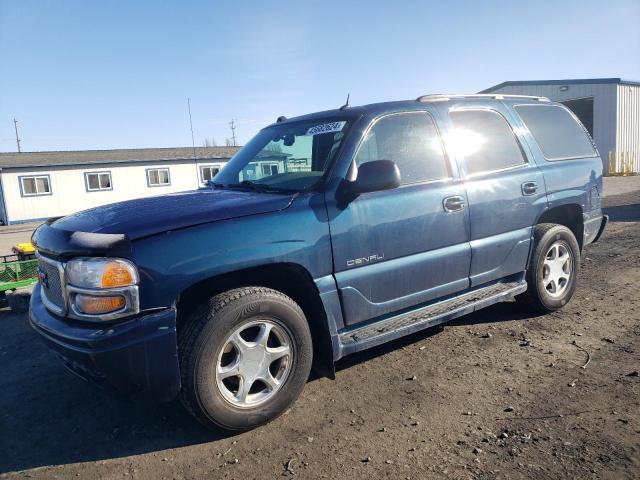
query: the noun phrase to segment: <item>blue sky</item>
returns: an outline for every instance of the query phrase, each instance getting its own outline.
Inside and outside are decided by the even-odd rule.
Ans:
[[[276,3],[259,1],[67,1],[0,0],[0,151],[16,151],[12,117],[18,118],[24,151],[187,146],[191,144],[186,99],[191,98],[196,145],[212,137],[221,145],[229,135],[228,121],[236,119],[238,139],[243,143],[279,115],[291,116],[340,106],[350,91],[352,104],[416,97],[423,93],[475,92],[506,80],[600,77],[619,77],[640,80],[640,0],[592,1],[432,1],[280,1]]]

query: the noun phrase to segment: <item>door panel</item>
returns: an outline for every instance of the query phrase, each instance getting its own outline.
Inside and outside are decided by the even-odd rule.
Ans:
[[[526,270],[533,226],[546,207],[546,196],[541,172],[534,166],[527,166],[514,171],[491,175],[486,179],[465,181],[469,203],[472,257],[470,276],[472,286],[478,285]],[[540,186],[535,194],[525,196],[522,192],[522,183],[534,181]]]
[[[464,186],[459,182],[448,181],[405,186],[386,192],[378,192],[362,195],[349,204],[341,211],[330,212],[335,275],[342,298],[346,324],[350,325],[466,289],[469,283],[468,274],[471,257],[466,208],[449,214],[444,211],[443,198],[460,194],[466,200]]]
[[[346,325],[351,325],[407,308],[469,288],[468,274],[471,258],[465,188],[459,178],[456,166],[447,158],[433,117],[425,110],[386,114],[370,121],[354,156],[350,178],[357,177],[357,167],[366,162],[385,159],[394,161],[400,171],[402,186],[392,190],[367,193],[341,202],[336,200],[341,195],[326,194],[332,242],[335,278],[340,292]]]

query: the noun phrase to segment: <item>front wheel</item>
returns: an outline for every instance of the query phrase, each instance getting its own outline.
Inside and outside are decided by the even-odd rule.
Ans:
[[[194,313],[182,332],[179,343],[181,372],[183,385],[181,399],[186,408],[205,426],[216,426],[231,430],[247,430],[272,420],[285,411],[299,396],[308,378],[312,361],[312,339],[304,313],[292,299],[280,292],[262,287],[247,287],[226,292],[212,298]]]
[[[580,249],[574,234],[565,226],[554,224],[541,224],[535,226],[534,235],[534,249],[526,276],[528,288],[523,297],[528,304],[542,313],[548,313],[559,309],[569,302],[575,291],[580,257]]]

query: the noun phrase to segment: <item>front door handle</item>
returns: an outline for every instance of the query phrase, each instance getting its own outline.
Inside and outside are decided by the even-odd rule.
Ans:
[[[532,182],[526,182],[521,185],[522,194],[525,196],[528,196],[536,194],[537,190],[538,187],[536,182],[530,181]]]
[[[450,213],[462,210],[464,207],[465,202],[463,196],[454,195],[456,196],[451,196],[443,199],[443,207],[446,213]]]

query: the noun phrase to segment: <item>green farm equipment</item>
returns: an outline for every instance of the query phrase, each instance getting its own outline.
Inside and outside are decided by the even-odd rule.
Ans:
[[[25,302],[25,297],[16,295],[10,298],[6,296],[6,291],[14,291],[19,288],[29,286],[38,282],[38,263],[34,253],[17,252],[16,254],[0,256],[0,302],[5,304],[5,299],[13,310],[19,311],[24,310],[29,305],[23,305]]]

